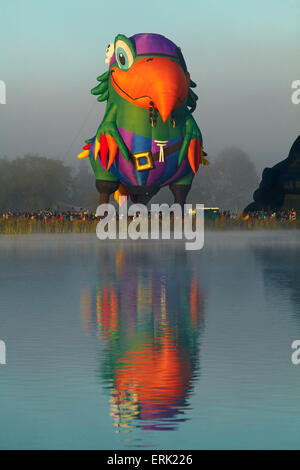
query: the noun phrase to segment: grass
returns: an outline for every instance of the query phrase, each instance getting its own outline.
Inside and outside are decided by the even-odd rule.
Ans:
[[[205,220],[205,228],[213,230],[235,230],[233,229],[242,230],[265,230],[300,229],[300,220],[280,220],[268,218],[260,219],[254,219],[244,220],[240,217],[230,219],[223,217],[221,217],[214,220]]]
[[[25,219],[14,217],[0,220],[0,234],[18,235],[21,234],[44,233],[55,233],[59,234],[64,233],[92,233],[96,231],[97,220],[72,220],[74,221],[65,220],[49,219],[45,222],[45,220]]]
[[[42,220],[20,218],[16,217],[0,218],[0,234],[11,235],[15,235],[39,233],[52,233],[56,234],[69,233],[95,233],[98,220],[86,220],[74,219],[73,221],[67,220],[61,220],[54,218],[46,221]],[[211,219],[205,220],[205,230],[253,230],[300,229],[300,220],[279,220],[266,218],[262,219],[244,220],[239,217],[233,219],[229,219],[222,216],[213,220]]]

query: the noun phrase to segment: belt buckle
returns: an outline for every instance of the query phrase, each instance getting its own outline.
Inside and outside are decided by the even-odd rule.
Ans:
[[[140,152],[132,154],[134,166],[135,166],[136,171],[140,171],[149,170],[155,168],[154,162],[151,151],[142,151],[144,152]],[[142,159],[146,159],[146,160],[143,164],[141,161]]]

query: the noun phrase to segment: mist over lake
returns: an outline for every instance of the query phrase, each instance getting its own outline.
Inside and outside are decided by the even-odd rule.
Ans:
[[[4,449],[15,448],[37,449],[41,448],[126,449],[149,448],[165,449],[226,448],[299,448],[300,423],[299,404],[300,367],[291,362],[291,343],[300,337],[300,256],[298,231],[228,232],[205,232],[204,249],[187,253],[183,241],[101,242],[93,235],[30,235],[14,237],[2,236],[0,240],[0,319],[0,339],[6,341],[7,365],[0,366],[1,414],[0,447]]]

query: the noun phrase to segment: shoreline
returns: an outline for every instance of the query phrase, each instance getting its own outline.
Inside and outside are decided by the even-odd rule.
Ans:
[[[11,217],[8,219],[0,220],[0,235],[54,234],[88,234],[95,233],[98,220],[85,220],[61,221],[56,219],[52,220],[34,220]],[[256,231],[269,230],[273,231],[284,230],[296,230],[300,229],[300,220],[280,220],[266,218],[264,219],[254,219],[244,220],[240,217],[231,219],[221,217],[211,220],[212,219],[205,220],[204,225],[206,231]],[[118,219],[116,222],[118,230]],[[131,222],[129,219],[127,225]]]

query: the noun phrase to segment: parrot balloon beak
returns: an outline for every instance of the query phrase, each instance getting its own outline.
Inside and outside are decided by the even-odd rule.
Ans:
[[[158,109],[164,123],[174,109],[183,106],[186,100],[190,82],[189,74],[185,75],[182,69],[178,63],[170,58],[153,56],[140,59],[135,62],[128,71],[124,71],[115,66],[111,70],[111,77],[113,86],[119,95],[136,106],[147,108],[152,106]]]

